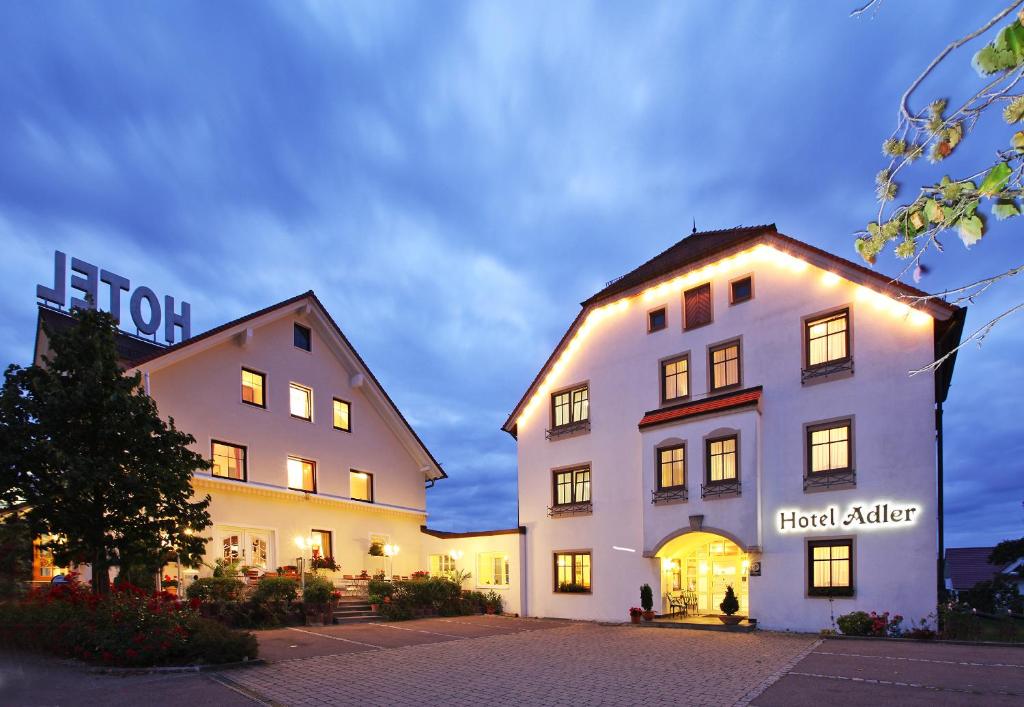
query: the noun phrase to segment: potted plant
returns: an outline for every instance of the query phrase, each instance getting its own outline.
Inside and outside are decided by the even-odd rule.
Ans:
[[[486,613],[492,615],[497,613],[501,613],[503,607],[502,604],[503,604],[501,596],[492,590],[486,596],[484,602],[484,608]]]
[[[172,579],[169,575],[165,575],[161,583],[161,588],[170,595],[177,595],[177,591],[179,583],[176,579]]]
[[[339,566],[332,556],[318,556],[311,559],[310,567],[313,572],[320,570],[335,572],[339,571]]]
[[[740,606],[737,598],[731,585],[727,585],[725,596],[719,606],[723,614],[718,617],[723,623],[730,626],[738,624],[743,618],[739,616],[734,616],[739,610]]]
[[[631,607],[629,610],[629,614],[631,621],[635,624],[639,624],[643,613],[643,609],[639,607]]]
[[[382,557],[384,554],[383,549],[383,545],[378,542],[372,542],[369,547],[368,554],[372,556],[378,557]]]
[[[379,595],[373,594],[368,595],[368,602],[373,613],[379,613],[380,607],[381,602],[382,604],[382,599]]]
[[[642,608],[644,621],[652,621],[655,617],[655,613],[653,610],[653,593],[650,585],[645,583],[640,589],[641,606]]]

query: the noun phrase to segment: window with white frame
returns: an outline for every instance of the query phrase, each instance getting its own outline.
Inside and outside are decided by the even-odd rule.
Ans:
[[[507,553],[501,552],[486,552],[477,554],[478,586],[509,586],[509,559]]]
[[[296,383],[291,383],[289,387],[290,414],[294,417],[308,421],[311,421],[312,415],[312,391],[311,389]]]
[[[442,576],[449,575],[455,572],[455,560],[448,554],[433,554],[429,556],[429,571],[432,576]]]

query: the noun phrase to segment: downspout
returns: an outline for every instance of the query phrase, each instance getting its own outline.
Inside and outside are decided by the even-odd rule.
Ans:
[[[941,598],[945,589],[944,574],[944,462],[943,439],[943,405],[941,401],[936,404],[935,414],[936,434],[937,466],[937,517],[938,539],[937,574],[937,601]]]
[[[148,371],[143,372],[144,390],[147,396],[151,395],[150,394],[150,375]]]
[[[763,453],[762,430],[763,420],[760,405],[756,409],[757,414],[756,421],[756,481],[757,485],[756,496],[756,512],[757,544],[759,551],[763,553]]]

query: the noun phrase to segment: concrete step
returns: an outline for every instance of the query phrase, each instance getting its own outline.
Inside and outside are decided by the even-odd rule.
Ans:
[[[340,615],[335,612],[333,623],[338,624],[367,623],[381,621],[381,617],[369,611],[367,614],[353,615]]]

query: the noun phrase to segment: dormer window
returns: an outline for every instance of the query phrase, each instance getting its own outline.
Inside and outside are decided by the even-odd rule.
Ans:
[[[311,329],[298,323],[294,323],[293,328],[293,342],[295,347],[307,351],[311,351],[312,338],[311,335]]]

